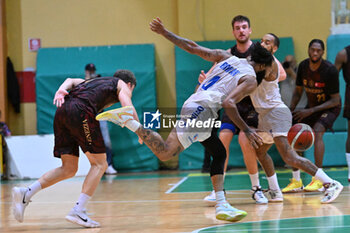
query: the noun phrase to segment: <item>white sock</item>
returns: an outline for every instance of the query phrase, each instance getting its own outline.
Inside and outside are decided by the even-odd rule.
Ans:
[[[295,170],[297,171],[292,171],[293,177],[296,181],[300,181],[300,170]]]
[[[25,195],[25,202],[31,201],[30,200],[36,193],[42,189],[41,185],[39,181],[36,181],[33,183],[29,186],[28,185],[28,190]]]
[[[276,172],[273,176],[269,177],[267,177],[268,182],[269,186],[269,189],[274,190],[280,190],[280,188],[278,182]]]
[[[350,180],[350,153],[346,153],[346,158],[348,166],[348,177]]]
[[[91,197],[84,193],[81,193],[75,207],[74,207],[76,211],[82,211],[85,207],[87,203],[91,198]]]
[[[133,119],[128,121],[127,121],[125,125],[127,128],[133,132],[135,132],[141,125],[139,122]]]
[[[320,180],[323,184],[327,183],[331,183],[333,180],[320,168],[319,168],[316,173],[315,176],[316,179]]]
[[[249,174],[252,187],[256,186],[260,186],[259,178],[259,174],[258,172],[254,174]]]
[[[224,191],[217,191],[219,192],[215,192],[216,196],[216,201],[218,204],[223,203],[227,202],[226,201],[226,200],[225,196]]]

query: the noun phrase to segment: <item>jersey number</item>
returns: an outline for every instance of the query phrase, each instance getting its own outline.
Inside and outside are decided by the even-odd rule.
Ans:
[[[202,85],[202,89],[206,90],[216,83],[220,78],[220,76],[214,76],[213,78],[208,81],[206,81],[208,82]]]
[[[317,94],[317,101],[320,102],[324,102],[326,98],[325,94]]]

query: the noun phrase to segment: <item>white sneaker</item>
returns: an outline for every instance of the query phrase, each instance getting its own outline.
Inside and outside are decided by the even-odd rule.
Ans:
[[[245,211],[237,209],[233,207],[227,202],[223,203],[221,203],[216,205],[216,219],[221,220],[223,220],[233,222],[238,221],[244,218],[247,214]]]
[[[86,212],[80,211],[80,212],[75,210],[73,207],[72,209],[66,217],[65,216],[66,220],[67,220],[71,222],[87,228],[95,228],[100,227],[100,223],[97,222],[92,220],[87,216]]]
[[[109,121],[119,125],[122,127],[124,127],[127,121],[135,119],[133,117],[133,107],[131,106],[126,106],[124,107],[115,109],[104,112],[101,113],[96,116],[96,120],[103,121]]]
[[[283,202],[283,195],[281,191],[282,190],[272,190],[270,189],[266,191],[266,196],[270,202]]]
[[[332,183],[324,184],[325,190],[325,194],[323,198],[321,199],[321,203],[324,204],[329,203],[336,199],[339,195],[341,192],[343,188],[343,185],[337,181],[334,180]]]
[[[109,175],[113,175],[117,174],[117,170],[114,169],[112,165],[109,165],[105,172],[105,174]]]
[[[25,202],[25,195],[28,190],[27,188],[21,187],[14,187],[12,190],[12,203],[13,213],[16,220],[20,222],[23,222],[25,208],[27,207],[30,201]]]
[[[261,186],[254,186],[251,190],[252,195],[252,199],[256,201],[256,204],[266,204],[268,203],[268,199],[265,197],[261,188]]]
[[[216,204],[216,197],[215,190],[213,190],[210,194],[203,199],[203,201],[213,206]]]

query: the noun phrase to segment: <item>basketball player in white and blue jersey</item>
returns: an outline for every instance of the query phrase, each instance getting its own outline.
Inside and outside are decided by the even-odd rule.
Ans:
[[[257,148],[262,144],[262,140],[258,134],[243,121],[238,112],[236,105],[241,99],[254,91],[257,87],[256,72],[265,70],[273,62],[273,56],[258,43],[253,50],[251,54],[251,60],[240,59],[223,50],[213,50],[203,47],[188,39],[182,38],[167,30],[163,25],[160,19],[156,18],[150,24],[151,30],[161,35],[179,47],[190,53],[195,54],[209,61],[217,63],[210,75],[205,79],[195,93],[190,96],[184,104],[181,111],[182,118],[176,122],[176,126],[169,135],[165,142],[158,133],[151,130],[143,128],[132,116],[132,109],[125,107],[105,112],[97,116],[97,120],[108,120],[127,128],[136,133],[160,160],[164,161],[172,158],[188,147],[193,143],[198,141],[212,154],[213,158],[210,174],[216,196],[216,218],[220,220],[237,221],[243,218],[248,214],[245,211],[234,208],[227,202],[224,193],[223,181],[224,165],[226,157],[226,153],[225,148],[217,135],[212,134],[213,122],[217,117],[217,111],[223,107],[226,109],[230,109],[229,116],[233,121],[246,135],[254,147]]]

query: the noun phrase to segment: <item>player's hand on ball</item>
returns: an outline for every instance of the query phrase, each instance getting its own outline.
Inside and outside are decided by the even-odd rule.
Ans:
[[[149,26],[150,24],[150,29],[154,32],[159,33],[157,34],[161,34],[166,31],[165,30],[165,29],[163,24],[159,17],[158,17],[154,19],[150,22]]]
[[[61,107],[64,102],[64,97],[69,94],[68,93],[66,90],[59,89],[56,93],[53,101],[53,104],[57,106],[57,107]]]

